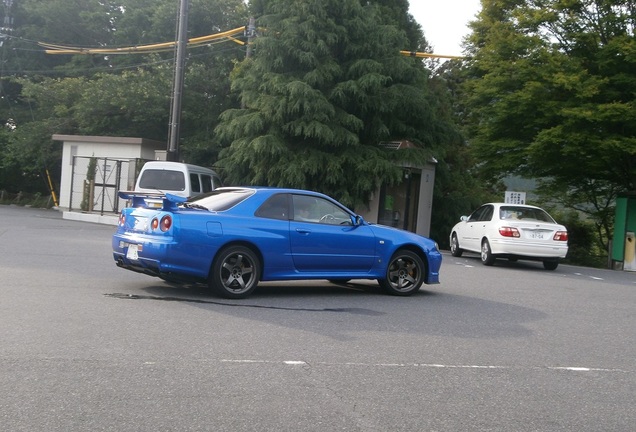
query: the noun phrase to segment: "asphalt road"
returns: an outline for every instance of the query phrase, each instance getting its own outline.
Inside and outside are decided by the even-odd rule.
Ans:
[[[110,250],[111,226],[64,220],[58,212],[0,205],[0,431],[508,431],[632,431],[636,424],[636,273],[564,266],[550,273],[538,263],[498,263],[493,267],[483,267],[476,256],[454,258],[445,253],[440,285],[425,286],[415,296],[404,298],[383,295],[372,280],[337,286],[324,281],[293,283],[263,283],[250,299],[232,301],[209,295],[203,287],[178,287],[115,267]]]

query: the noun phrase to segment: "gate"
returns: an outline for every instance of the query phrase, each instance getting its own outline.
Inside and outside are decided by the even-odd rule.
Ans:
[[[79,211],[103,214],[108,213],[118,213],[125,205],[125,200],[120,199],[117,195],[118,190],[133,190],[138,171],[137,167],[146,162],[139,159],[125,160],[80,156],[74,156],[71,177],[71,185],[69,205],[69,211]]]

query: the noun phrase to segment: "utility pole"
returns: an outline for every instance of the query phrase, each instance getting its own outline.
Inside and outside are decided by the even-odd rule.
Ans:
[[[185,69],[186,51],[188,37],[187,36],[187,27],[189,0],[180,0],[180,5],[179,16],[177,26],[177,37],[172,102],[170,115],[169,134],[169,138],[166,159],[169,161],[178,161],[179,157],[180,125],[182,98]]]
[[[255,26],[255,20],[252,16],[251,18],[250,16],[247,31],[247,45],[246,58],[250,58],[252,55],[252,44],[253,40],[256,35]]]

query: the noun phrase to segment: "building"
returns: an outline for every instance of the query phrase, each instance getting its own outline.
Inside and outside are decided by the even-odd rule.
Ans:
[[[59,203],[65,218],[75,218],[78,214],[106,216],[115,216],[126,203],[117,197],[117,190],[132,190],[141,165],[148,160],[164,159],[166,143],[141,138],[119,137],[62,135],[56,134],[52,140],[63,142],[63,151]],[[425,236],[429,235],[430,229],[436,162],[433,158],[426,166],[417,166],[406,164],[402,166],[403,177],[402,182],[394,186],[380,185],[367,205],[354,210],[368,221],[403,229]],[[404,140],[380,143],[386,148],[395,151],[415,147],[414,143]]]
[[[117,213],[125,202],[117,197],[117,191],[133,188],[138,165],[144,161],[155,159],[155,153],[165,149],[166,143],[141,138],[97,136],[82,136],[54,134],[51,139],[63,142],[61,175],[59,197],[59,208],[66,212],[80,212],[97,213],[101,215]],[[92,175],[88,173],[90,168]]]

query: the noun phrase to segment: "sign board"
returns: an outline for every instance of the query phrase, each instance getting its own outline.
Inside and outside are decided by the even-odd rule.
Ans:
[[[505,191],[505,203],[510,204],[526,204],[526,192]]]

